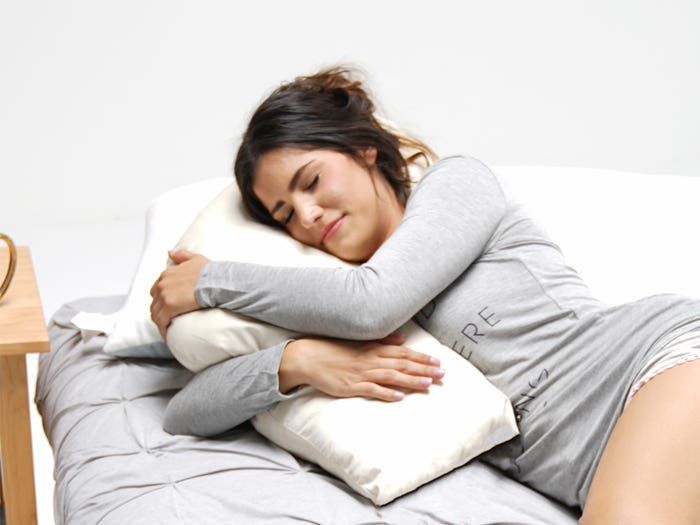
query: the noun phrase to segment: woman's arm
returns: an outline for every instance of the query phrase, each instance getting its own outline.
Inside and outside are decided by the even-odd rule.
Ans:
[[[286,395],[280,392],[278,371],[285,346],[291,341],[286,341],[260,351],[236,357],[211,366],[196,374],[170,401],[166,409],[163,426],[164,430],[172,434],[188,434],[202,436],[212,436],[237,426],[257,414],[270,408],[280,401],[296,397],[298,391]]]
[[[381,341],[363,343],[324,339],[302,339],[284,342],[264,350],[230,359],[201,371],[179,392],[173,397],[167,407],[163,427],[168,433],[210,436],[223,432],[272,407],[280,401],[296,397],[301,391],[293,391],[297,386],[310,385],[333,397],[348,397],[361,396],[388,401],[397,401],[403,398],[403,393],[395,389],[422,390],[428,388],[433,379],[440,379],[444,373],[439,367],[440,363],[429,355],[400,346],[405,338],[399,334],[393,334]]]
[[[195,291],[196,302],[203,307],[222,307],[299,332],[351,339],[378,339],[396,330],[463,273],[487,246],[507,208],[505,196],[495,176],[484,164],[473,158],[456,156],[442,159],[428,170],[411,194],[401,223],[370,260],[356,268],[290,268],[217,261],[208,263],[199,275]]]

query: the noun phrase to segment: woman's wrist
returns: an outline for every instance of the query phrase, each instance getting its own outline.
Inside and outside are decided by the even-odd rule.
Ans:
[[[304,370],[300,363],[300,353],[303,347],[303,340],[293,340],[286,345],[283,351],[278,372],[279,393],[286,394],[296,387],[308,383],[304,375]]]

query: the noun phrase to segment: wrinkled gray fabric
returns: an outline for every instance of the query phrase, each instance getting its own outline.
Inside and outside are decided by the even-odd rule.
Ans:
[[[672,294],[659,294],[611,307],[595,299],[574,269],[567,265],[560,249],[517,203],[509,201],[494,173],[475,158],[457,156],[444,158],[428,169],[410,196],[401,224],[368,262],[356,268],[283,268],[219,261],[209,263],[199,277],[195,294],[201,306],[227,308],[299,332],[354,339],[383,338],[412,317],[437,339],[465,357],[512,400],[522,435],[484,454],[481,458],[526,484],[571,506],[582,506],[606,442],[622,410],[626,395],[637,372],[670,339],[700,325],[700,299]],[[199,430],[221,429],[215,418],[200,414],[220,385],[198,381],[180,394],[191,399],[188,406],[200,409]],[[248,415],[251,401],[237,398],[230,406],[233,411]],[[273,372],[272,362],[260,357],[253,357],[268,374]],[[259,391],[254,395],[273,401],[271,393]],[[239,379],[230,375],[225,381],[235,385]]]
[[[268,441],[246,423],[213,439],[169,434],[162,430],[164,409],[173,394],[193,376],[175,361],[113,357],[101,351],[106,338],[98,336],[85,343],[69,320],[79,311],[110,312],[118,308],[124,297],[88,298],[62,306],[50,323],[51,352],[40,356],[35,401],[55,457],[55,521],[57,525],[155,525],[218,525],[225,523],[256,525],[318,524],[323,525],[399,525],[576,524],[576,514],[476,460],[380,508],[316,465],[297,458]]]
[[[202,436],[212,436],[230,429],[271,407],[281,400],[293,398],[304,392],[300,389],[287,395],[279,393],[279,364],[286,341],[266,349],[227,360],[218,365],[209,367],[196,374],[184,390],[178,392],[168,404],[164,420],[164,429],[171,434],[186,434]]]

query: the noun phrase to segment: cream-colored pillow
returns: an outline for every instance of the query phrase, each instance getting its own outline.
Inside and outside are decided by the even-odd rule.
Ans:
[[[108,336],[104,349],[106,353],[122,357],[142,358],[160,358],[173,359],[172,355],[160,336],[158,329],[150,317],[151,287],[162,271],[168,259],[167,252],[178,240],[203,208],[231,182],[230,177],[219,177],[196,182],[174,188],[157,197],[150,205],[146,214],[144,246],[124,304],[118,312],[106,316],[90,313],[90,322],[84,324],[74,318],[73,323],[86,332],[98,333],[103,332]]]
[[[283,448],[320,465],[376,504],[382,505],[464,464],[477,455],[517,435],[518,431],[510,401],[467,361],[410,321],[401,329],[407,335],[406,346],[439,358],[446,373],[442,381],[431,385],[427,392],[410,392],[402,401],[390,403],[366,398],[334,398],[308,386],[300,397],[278,403],[273,409],[253,417],[252,423],[259,432]],[[302,245],[284,233],[252,221],[246,214],[236,184],[231,184],[202,211],[178,243],[177,248],[201,253],[211,259],[292,266],[349,266],[344,262],[322,251]],[[199,370],[230,357],[257,351],[298,335],[292,332],[226,310],[206,309],[175,317],[167,333],[167,343],[176,358],[189,369]]]
[[[233,182],[219,194],[207,207],[203,209],[178,242],[175,249],[184,249],[201,254],[212,260],[233,260],[241,262],[281,266],[314,266],[331,267],[350,266],[349,264],[320,250],[301,244],[285,233],[252,220],[245,210],[237,185]],[[167,344],[177,360],[190,370],[199,371],[221,360],[269,347],[299,334],[238,314],[219,309],[207,309],[193,312],[173,318],[167,333]]]
[[[117,312],[108,316],[91,313],[81,313],[72,320],[85,334],[103,332],[109,336],[103,350],[107,353],[124,357],[173,358],[172,354],[162,339],[156,326],[150,318],[150,288],[162,270],[167,258],[166,252],[177,240],[196,215],[231,179],[217,178],[197,182],[173,189],[158,197],[149,207],[146,220],[146,235],[143,251],[124,306]],[[399,150],[409,164],[409,176],[414,183],[418,181],[428,164],[425,157],[417,156],[419,150],[404,144]],[[399,136],[405,136],[405,132],[389,119],[374,115],[381,124]],[[249,330],[240,336],[246,338],[254,337],[253,341],[264,342],[265,334]],[[205,367],[207,361],[198,362],[196,356],[189,356],[193,359],[186,365],[194,371]],[[212,341],[216,347],[227,344],[231,334],[217,332],[218,342]],[[228,357],[227,351],[219,354],[217,360]]]
[[[254,417],[251,423],[260,433],[290,452],[314,462],[343,480],[352,488],[378,505],[383,505],[464,464],[481,453],[517,435],[518,431],[509,399],[498,390],[469,362],[414,323],[410,321],[400,329],[407,335],[405,346],[439,358],[446,372],[442,381],[432,384],[426,392],[412,392],[399,402],[387,402],[359,397],[347,398],[333,398],[310,387],[304,395],[279,403],[271,409]]]

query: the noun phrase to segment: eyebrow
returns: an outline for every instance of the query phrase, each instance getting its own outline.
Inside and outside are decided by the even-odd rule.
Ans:
[[[303,165],[296,170],[292,178],[289,183],[288,187],[288,191],[291,192],[295,189],[301,176],[302,176],[306,167],[314,161],[314,158],[312,160]],[[278,200],[270,212],[271,217],[284,205],[284,201]]]

